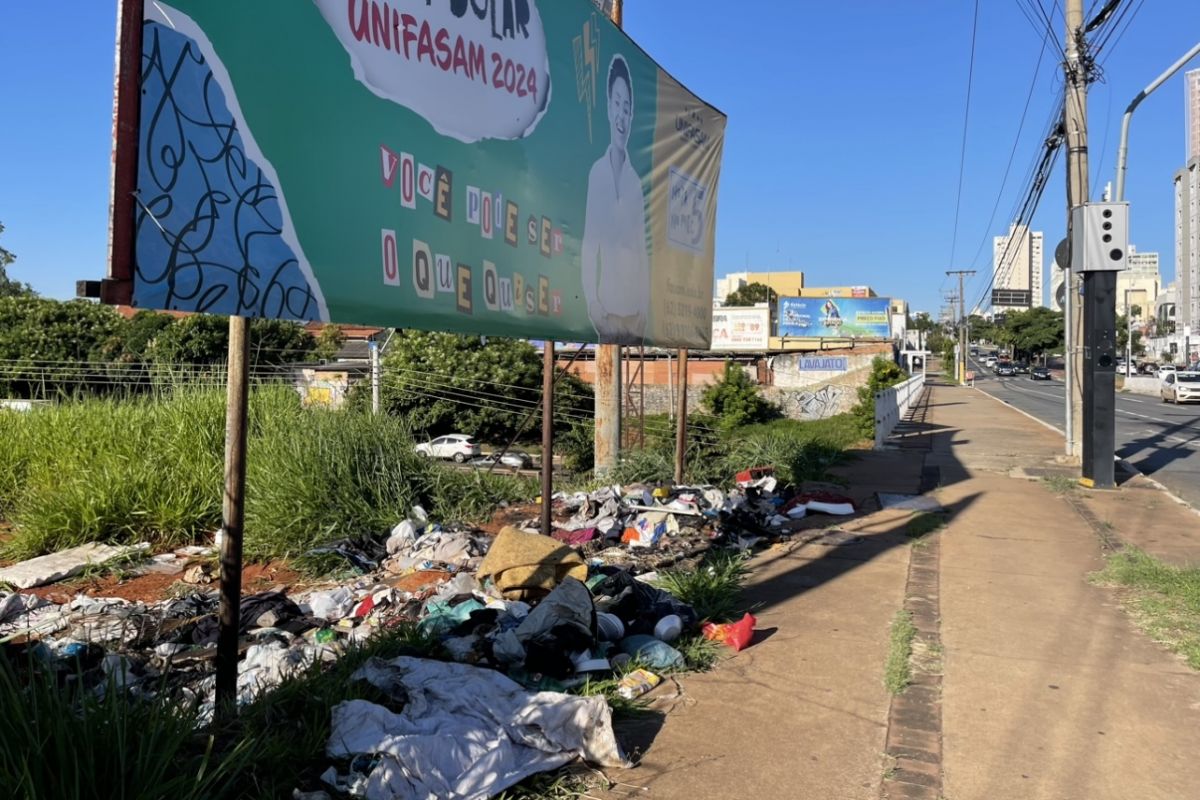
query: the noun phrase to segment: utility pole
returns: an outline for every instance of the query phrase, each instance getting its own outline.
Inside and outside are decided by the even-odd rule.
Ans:
[[[948,270],[945,275],[958,277],[959,324],[958,338],[959,344],[959,358],[956,366],[958,379],[961,384],[966,384],[968,343],[968,325],[965,310],[964,277],[976,275],[976,270]]]
[[[597,476],[603,476],[617,466],[621,446],[622,384],[620,346],[612,344],[601,344],[597,347],[595,359],[595,402],[594,469]],[[597,6],[608,13],[612,22],[620,29],[623,22],[623,0],[601,1],[597,0]]]
[[[1088,77],[1081,50],[1084,40],[1083,0],[1065,0],[1065,88],[1063,121],[1067,147],[1067,238],[1072,248],[1078,244],[1073,238],[1071,210],[1089,200],[1087,121],[1087,91]],[[1083,304],[1080,300],[1081,277],[1067,263],[1065,267],[1069,317],[1065,322],[1069,329],[1070,346],[1066,355],[1068,384],[1066,390],[1069,397],[1067,429],[1070,435],[1067,454],[1073,463],[1081,463],[1082,456],[1083,388]]]

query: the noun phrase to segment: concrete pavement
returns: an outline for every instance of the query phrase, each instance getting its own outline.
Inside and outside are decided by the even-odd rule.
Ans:
[[[862,537],[857,544],[829,547],[815,542],[772,550],[756,559],[748,598],[759,605],[759,641],[709,674],[683,677],[677,691],[658,689],[661,714],[621,728],[643,751],[641,766],[612,777],[620,783],[607,797],[692,798],[911,798],[961,800],[992,798],[1200,798],[1200,775],[1190,764],[1200,745],[1200,675],[1135,629],[1114,591],[1090,584],[1087,576],[1103,566],[1102,540],[1112,534],[1180,564],[1200,555],[1195,513],[1137,478],[1116,492],[1058,495],[1032,476],[1068,473],[1056,460],[1062,441],[1053,431],[977,390],[933,385],[914,420],[899,430],[890,452],[872,453],[844,468],[844,478],[861,499],[878,491],[913,493],[924,487],[947,509],[948,524],[923,548],[914,550],[903,535],[909,513],[879,510],[846,524]],[[922,664],[937,662],[936,674],[918,669],[915,686],[893,701],[881,687],[890,621],[901,606],[914,611]]]

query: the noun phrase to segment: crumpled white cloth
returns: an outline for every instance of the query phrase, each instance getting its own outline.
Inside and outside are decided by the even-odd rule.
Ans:
[[[628,766],[612,731],[610,708],[602,697],[579,697],[553,692],[530,692],[497,671],[460,664],[401,657],[388,661],[373,658],[353,675],[391,693],[403,692],[409,700],[401,714],[362,699],[339,703],[332,711],[332,733],[326,749],[329,757],[344,758],[363,753],[382,755],[382,761],[368,776],[366,800],[485,800],[535,773],[558,768],[578,757],[600,766]]]

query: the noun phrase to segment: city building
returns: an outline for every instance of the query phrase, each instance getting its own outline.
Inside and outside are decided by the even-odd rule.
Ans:
[[[1154,311],[1157,331],[1159,335],[1169,334],[1175,331],[1179,298],[1179,291],[1177,282],[1172,282],[1162,289],[1155,301],[1155,307]]]
[[[1043,232],[1030,232],[1028,227],[1012,224],[1007,235],[994,237],[994,276],[991,303],[994,312],[1002,312],[1006,310],[1027,310],[1031,307],[1044,307],[1043,290]]]
[[[1148,319],[1154,312],[1153,305],[1160,292],[1161,284],[1159,254],[1154,252],[1138,253],[1134,245],[1129,245],[1128,268],[1117,274],[1116,306],[1119,314],[1124,314],[1127,306],[1139,309],[1132,317],[1136,320]]]
[[[798,296],[804,286],[804,273],[800,271],[790,271],[786,272],[744,272],[730,273],[723,278],[717,279],[714,297],[716,303],[723,304],[727,296],[740,288],[753,283],[763,284],[774,290],[777,296]]]
[[[1187,163],[1200,158],[1200,69],[1190,70],[1185,75],[1185,128],[1187,137],[1185,155]]]
[[[1175,217],[1175,273],[1178,290],[1177,323],[1182,327],[1196,327],[1200,320],[1200,159],[1192,159],[1185,168],[1178,171],[1174,177]]]
[[[1049,307],[1053,310],[1059,312],[1065,312],[1066,293],[1066,271],[1060,268],[1060,267],[1055,259],[1051,264],[1050,279],[1050,294]]]

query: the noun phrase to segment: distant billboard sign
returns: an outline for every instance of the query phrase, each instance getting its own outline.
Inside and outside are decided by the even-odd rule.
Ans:
[[[867,298],[808,298],[786,297],[778,300],[778,335],[790,337],[834,338],[890,338],[890,299],[877,297]]]
[[[739,307],[737,308],[714,308],[712,314],[712,340],[711,351],[759,351],[768,349],[770,330],[770,309],[766,307]]]
[[[114,254],[109,278],[130,285],[132,303],[140,307],[576,341],[708,348],[710,326],[712,282],[717,192],[726,118],[665,72],[588,0],[256,0],[249,2],[162,0],[144,4],[140,54],[122,53],[122,63],[139,56],[137,147],[117,149],[118,170],[136,158],[136,191],[118,195],[137,204],[114,217],[114,227],[134,231],[132,253]]]
[[[815,371],[826,372],[846,372],[849,368],[849,358],[845,356],[835,357],[802,357],[798,363],[798,370],[802,372],[811,372]]]
[[[858,286],[854,287],[851,287],[850,294],[851,298],[865,298],[870,296],[869,288],[865,286]]]

